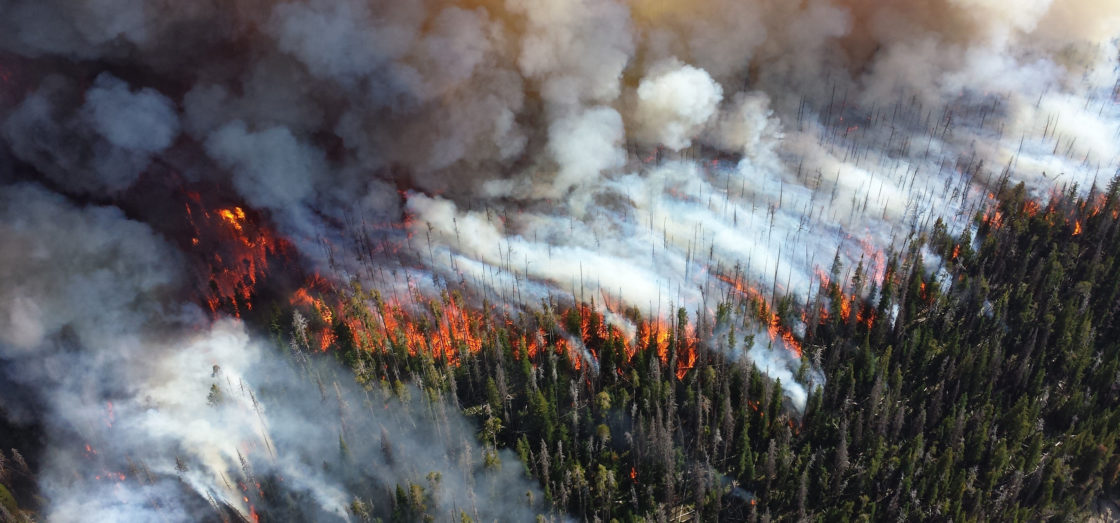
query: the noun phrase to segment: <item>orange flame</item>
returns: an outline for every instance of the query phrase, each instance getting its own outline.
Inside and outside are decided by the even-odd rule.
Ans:
[[[200,282],[204,282],[202,291],[204,300],[213,314],[223,309],[240,318],[242,310],[252,310],[255,285],[268,269],[269,257],[284,252],[287,244],[282,240],[278,239],[270,228],[251,219],[243,208],[236,206],[208,211],[199,193],[188,193],[185,205],[187,219],[193,231],[190,240],[190,247],[203,260],[198,268]]]
[[[721,275],[716,275],[717,278],[726,283],[733,289],[753,302],[756,308],[758,319],[764,323],[767,327],[768,334],[772,342],[780,339],[794,355],[800,358],[802,353],[801,344],[793,337],[792,329],[782,324],[781,319],[777,314],[771,311],[761,292],[742,281]]]

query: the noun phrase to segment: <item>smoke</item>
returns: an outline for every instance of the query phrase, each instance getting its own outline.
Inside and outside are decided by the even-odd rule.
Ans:
[[[230,172],[233,187],[253,207],[273,211],[290,232],[297,232],[300,225],[308,221],[303,215],[314,188],[312,183],[326,172],[326,163],[320,150],[300,143],[286,127],[273,127],[255,132],[248,130],[244,122],[238,120],[225,125],[210,134],[205,141],[205,150],[218,164]]]
[[[84,95],[84,102],[78,105],[80,95],[70,81],[61,77],[47,77],[40,87],[11,112],[3,126],[3,135],[15,154],[23,160],[33,164],[44,176],[73,190],[97,194],[120,192],[132,184],[151,161],[153,156],[167,149],[179,133],[179,120],[171,101],[153,89],[144,88],[134,92],[126,83],[108,73],[101,73]]]
[[[715,113],[722,98],[722,89],[704,70],[670,61],[656,66],[641,80],[636,91],[637,99],[636,133],[649,144],[662,144],[675,151],[691,146],[691,141]]]
[[[1112,178],[1120,161],[1116,66],[1120,5],[1107,0],[1031,1],[1011,7],[985,0],[878,2],[869,0],[737,1],[486,0],[479,2],[328,0],[192,2],[0,0],[0,137],[12,167],[1,173],[0,371],[30,399],[6,407],[12,417],[32,418],[46,404],[50,455],[41,483],[56,517],[121,509],[189,515],[209,497],[245,511],[241,497],[214,478],[242,469],[235,455],[244,442],[253,442],[251,464],[299,482],[325,514],[339,514],[351,486],[298,457],[337,451],[340,421],[292,422],[305,404],[276,397],[259,417],[248,413],[240,388],[266,387],[276,358],[233,323],[213,323],[186,299],[189,236],[158,219],[168,213],[153,187],[196,187],[255,210],[297,247],[296,265],[383,290],[462,283],[474,296],[516,307],[536,307],[542,299],[593,300],[624,333],[636,329],[603,302],[625,304],[649,318],[669,319],[682,306],[695,324],[712,315],[717,302],[744,293],[768,303],[789,293],[797,304],[815,304],[835,255],[846,295],[869,293],[848,283],[857,264],[881,279],[886,258],[938,217],[962,231],[1001,177],[1025,182],[1034,197],[1076,185],[1083,192]],[[119,471],[141,460],[157,480],[123,484],[133,502],[106,505],[82,495],[69,470],[90,468],[75,435],[99,439],[98,463]],[[781,382],[796,407],[824,377],[798,378],[802,364],[785,341],[760,331],[753,346],[721,347],[732,357],[746,357]],[[455,437],[417,458],[451,475],[472,478],[444,462]],[[231,404],[206,406],[207,390],[222,379]],[[168,468],[168,448],[190,460],[187,474]],[[337,403],[360,404],[365,394],[341,385]],[[113,401],[113,433],[103,432],[103,402]],[[440,506],[466,506],[457,485]],[[200,420],[197,427],[176,422],[172,414]],[[781,318],[794,331],[803,327],[797,318]],[[304,433],[312,424],[334,435]],[[411,476],[396,469],[385,482]]]
[[[603,171],[622,167],[625,162],[625,154],[620,145],[624,137],[622,119],[616,111],[607,107],[597,107],[578,114],[562,118],[553,123],[549,130],[550,138],[549,149],[559,168],[550,190],[538,196],[557,198],[564,196],[572,187],[593,185]]]

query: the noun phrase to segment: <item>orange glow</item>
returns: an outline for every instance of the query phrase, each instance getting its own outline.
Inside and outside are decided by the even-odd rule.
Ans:
[[[479,353],[487,342],[494,343],[497,332],[504,331],[515,358],[520,358],[522,350],[534,361],[545,347],[567,356],[576,371],[598,359],[603,342],[618,340],[628,362],[639,350],[652,349],[664,366],[670,363],[670,346],[677,356],[673,372],[680,380],[697,364],[699,339],[691,325],[685,325],[674,338],[674,326],[663,320],[639,321],[637,337],[628,340],[618,326],[608,324],[603,314],[586,304],[576,305],[574,311],[579,317],[578,333],[548,331],[540,326],[520,333],[510,317],[496,318],[484,311],[466,307],[460,298],[445,296],[440,300],[410,304],[396,297],[363,307],[345,303],[322,278],[317,275],[291,295],[288,301],[293,307],[316,311],[320,320],[309,322],[308,344],[324,352],[338,341],[335,328],[341,321],[349,327],[356,347],[361,350],[387,352],[403,349],[411,358],[425,354],[454,366],[460,364],[463,355]],[[791,334],[783,332],[785,339],[796,345]],[[558,311],[560,317],[567,317],[573,310]],[[419,294],[413,294],[411,299],[421,299]]]
[[[1002,213],[998,209],[993,211],[985,212],[985,213],[981,221],[993,229],[999,229],[1002,225]]]
[[[422,353],[429,354],[438,359],[445,360],[453,365],[458,363],[461,352],[465,350],[471,354],[478,353],[482,347],[485,331],[482,327],[482,316],[480,312],[472,312],[461,306],[453,299],[448,299],[446,303],[432,302],[429,308],[440,311],[435,318],[428,317],[422,328],[418,323],[422,316],[410,314],[399,302],[392,300],[386,303],[379,312],[384,333],[382,349],[387,350],[392,346],[403,346],[411,357]],[[528,349],[531,357],[535,356],[537,350],[531,343]]]
[[[772,342],[780,339],[794,355],[800,358],[802,353],[801,344],[793,337],[792,329],[782,324],[781,320],[776,313],[771,312],[761,292],[742,281],[721,275],[715,275],[718,279],[730,285],[733,289],[753,302],[756,308],[758,319],[766,325],[769,336]]]
[[[1073,236],[1077,236],[1081,234],[1082,232],[1082,227],[1080,223],[1080,221],[1075,221],[1075,223],[1074,230],[1072,234]]]
[[[821,288],[827,289],[830,284],[830,278],[828,274],[824,271],[818,267],[814,269],[814,271],[820,282]]]
[[[857,322],[865,326],[869,329],[871,328],[875,319],[874,311],[869,311],[865,316],[864,310],[860,309],[857,313]]]
[[[242,311],[252,309],[255,286],[267,271],[270,257],[285,252],[288,244],[277,237],[269,227],[253,219],[239,206],[209,210],[199,193],[187,193],[186,215],[193,232],[190,239],[190,248],[201,260],[196,269],[204,301],[213,314],[217,314],[221,310],[239,318]]]
[[[874,281],[878,283],[882,283],[884,279],[886,267],[886,263],[885,254],[873,244],[872,238],[870,234],[865,238],[861,239],[860,243],[864,259],[867,260],[867,275]]]
[[[231,209],[222,209],[218,210],[219,216],[233,227],[240,233],[243,229],[242,223],[245,219],[245,213],[241,207],[235,207]]]
[[[962,247],[958,244],[954,247],[951,258],[952,260],[956,260],[959,256],[961,248]]]
[[[841,301],[841,310],[840,312],[841,318],[845,323],[850,319],[852,303],[856,297],[852,296],[850,299],[846,299]]]
[[[692,325],[686,325],[682,349],[683,353],[678,356],[676,375],[679,380],[684,378],[688,371],[694,367],[697,359],[697,349],[698,338],[694,335]]]

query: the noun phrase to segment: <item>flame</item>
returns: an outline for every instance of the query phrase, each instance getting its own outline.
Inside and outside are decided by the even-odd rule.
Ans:
[[[819,267],[815,267],[814,271],[820,283],[821,288],[827,289],[830,284],[830,276],[823,270]]]
[[[245,219],[245,213],[241,207],[235,207],[231,209],[219,209],[218,212],[219,216],[233,227],[239,232],[243,231],[242,223]]]
[[[673,372],[680,380],[697,364],[699,339],[691,325],[680,326],[677,339],[671,324],[663,320],[639,321],[636,338],[628,339],[620,326],[607,323],[605,315],[586,303],[559,312],[562,317],[575,313],[579,320],[576,332],[549,331],[540,326],[519,331],[511,317],[495,315],[465,305],[464,298],[443,294],[441,299],[424,302],[408,301],[396,297],[383,300],[378,296],[370,303],[344,302],[337,291],[316,274],[302,287],[293,292],[289,299],[290,306],[316,312],[308,326],[307,343],[321,351],[327,351],[338,341],[335,326],[345,322],[353,336],[354,346],[362,350],[386,352],[402,349],[412,358],[424,354],[454,366],[459,365],[464,355],[479,353],[485,343],[499,332],[504,332],[516,358],[520,358],[522,350],[534,361],[545,347],[567,357],[576,371],[596,361],[605,341],[620,340],[628,362],[639,350],[652,349],[664,366],[670,363],[670,346],[675,347],[677,359]],[[421,299],[419,292],[409,295],[412,300]],[[793,344],[792,334],[787,339]]]
[[[865,314],[865,310],[862,307],[857,313],[857,323],[864,325],[866,328],[871,329],[872,326],[875,319],[875,315],[874,311],[868,310]]]
[[[690,324],[686,329],[683,347],[683,354],[678,358],[676,375],[679,380],[683,380],[688,371],[694,367],[697,360],[697,355],[696,346],[699,339],[692,334],[692,327]]]
[[[119,482],[126,481],[127,477],[124,473],[114,472],[110,472],[106,471],[101,474],[95,475],[94,479],[99,481],[104,480]]]
[[[869,232],[866,237],[859,240],[864,259],[867,260],[867,274],[874,281],[881,284],[884,280],[886,267],[886,258],[884,252],[876,247]]]
[[[994,229],[999,229],[1002,225],[1003,216],[1001,211],[997,210],[990,210],[985,212],[982,218],[982,222]]]
[[[190,251],[196,254],[200,262],[197,269],[202,287],[203,300],[214,315],[223,310],[239,318],[242,310],[252,310],[255,287],[268,270],[270,257],[286,252],[287,243],[277,238],[273,230],[251,218],[241,206],[235,206],[210,210],[198,192],[188,192],[185,207],[187,220],[194,233],[190,236]]]
[[[850,299],[845,299],[841,301],[841,310],[840,312],[841,318],[845,323],[849,320],[851,313],[851,308],[855,298],[853,295]]]
[[[1082,228],[1081,224],[1079,220],[1077,220],[1074,225],[1074,229],[1072,235],[1073,236],[1077,236],[1081,234],[1082,232]]]
[[[740,280],[717,274],[717,278],[726,283],[733,289],[753,302],[757,312],[758,317],[767,327],[768,334],[772,342],[779,340],[799,359],[802,354],[802,346],[793,335],[792,329],[782,324],[780,317],[775,313],[771,311],[761,292]]]

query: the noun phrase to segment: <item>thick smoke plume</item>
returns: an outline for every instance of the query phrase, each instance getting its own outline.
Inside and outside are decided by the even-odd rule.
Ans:
[[[606,304],[625,304],[648,318],[672,318],[682,306],[697,325],[706,323],[720,300],[744,294],[771,303],[785,295],[814,304],[825,278],[842,285],[846,294],[870,294],[888,258],[939,217],[957,231],[988,204],[989,189],[1001,180],[1024,181],[1037,197],[1074,185],[1084,192],[1114,176],[1120,156],[1116,34],[1120,34],[1120,5],[1112,1],[917,1],[829,0],[789,1],[537,0],[434,1],[322,0],[191,2],[0,0],[0,385],[0,412],[18,424],[41,426],[47,440],[39,480],[51,518],[190,519],[210,505],[250,511],[237,479],[250,469],[283,477],[324,513],[347,518],[348,477],[380,477],[386,486],[442,470],[441,511],[530,515],[522,499],[486,503],[469,498],[529,490],[512,466],[478,480],[469,458],[453,464],[447,457],[482,453],[454,412],[438,424],[406,402],[375,400],[374,414],[364,415],[366,395],[342,383],[334,393],[301,392],[311,367],[293,370],[238,323],[205,315],[191,299],[190,235],[165,220],[182,210],[157,198],[180,189],[202,190],[257,212],[296,248],[294,265],[386,291],[464,287],[475,297],[523,309],[551,299],[593,302],[625,333],[635,328]],[[736,318],[757,333],[751,346],[714,345],[780,379],[794,405],[803,405],[811,385],[790,378],[803,362],[786,336],[767,335],[767,326]],[[422,450],[372,451],[357,443],[383,432],[397,442],[430,425],[457,428]],[[307,457],[338,454],[343,440],[361,469],[329,473]],[[88,471],[133,475],[130,466],[146,477],[92,489]],[[778,318],[794,332],[804,327],[797,318]],[[718,339],[727,325],[709,325],[706,334]],[[213,384],[226,400],[206,404]],[[849,284],[859,265],[870,278]]]

